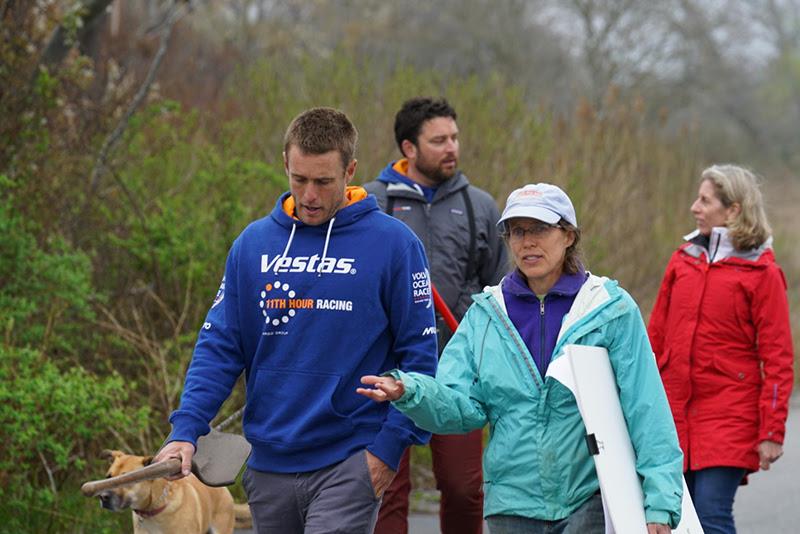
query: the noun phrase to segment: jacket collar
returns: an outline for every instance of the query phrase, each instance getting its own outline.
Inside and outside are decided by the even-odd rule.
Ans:
[[[394,196],[419,199],[424,200],[425,197],[420,187],[416,184],[412,185],[408,183],[409,179],[401,174],[397,169],[398,161],[393,161],[386,166],[376,180],[387,183],[387,194]],[[433,198],[433,202],[437,202],[469,185],[469,182],[463,172],[457,171],[457,173],[451,178],[439,185]]]
[[[567,340],[582,335],[585,329],[593,329],[629,311],[627,305],[611,306],[622,300],[622,292],[616,281],[604,277],[600,277],[587,272],[588,276],[580,288],[569,312],[564,318],[559,334],[557,343],[553,353],[554,357],[560,352],[560,346]],[[497,317],[490,300],[494,301],[502,312],[507,315],[507,310],[502,291],[502,287],[507,275],[500,284],[485,288],[483,293],[473,296],[473,300],[495,321],[502,325],[503,321]]]
[[[736,258],[753,262],[758,261],[767,249],[771,249],[773,240],[771,236],[759,247],[742,251],[735,250],[726,227],[714,227],[708,237],[703,236],[697,229],[683,237],[689,243],[683,247],[684,252],[695,258],[704,258],[709,263],[717,263],[730,258]]]

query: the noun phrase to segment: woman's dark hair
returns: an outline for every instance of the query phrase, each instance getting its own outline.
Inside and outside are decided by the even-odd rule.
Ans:
[[[581,231],[578,227],[572,225],[563,219],[561,219],[558,224],[563,230],[574,233],[574,242],[566,249],[563,269],[566,274],[575,274],[585,269],[585,264],[583,260],[583,256],[582,249],[580,245]]]

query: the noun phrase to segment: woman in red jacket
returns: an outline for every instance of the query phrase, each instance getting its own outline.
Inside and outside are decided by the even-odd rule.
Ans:
[[[698,227],[670,258],[649,323],[648,331],[672,410],[684,455],[685,477],[705,533],[735,533],[732,509],[736,489],[748,473],[767,468],[782,455],[785,422],[793,379],[793,352],[784,274],[775,261],[769,227],[755,176],[748,170],[730,165],[708,167],[702,174],[698,196],[690,208]]]

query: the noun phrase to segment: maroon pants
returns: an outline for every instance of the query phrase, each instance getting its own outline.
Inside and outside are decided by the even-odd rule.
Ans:
[[[483,518],[483,499],[481,458],[482,448],[482,430],[477,430],[467,434],[459,435],[433,435],[430,443],[437,488],[441,493],[440,508],[440,529],[442,534],[481,534]],[[392,483],[383,495],[383,500],[374,534],[408,534],[409,495],[411,487],[409,463],[410,449],[407,449],[401,460],[397,473]]]

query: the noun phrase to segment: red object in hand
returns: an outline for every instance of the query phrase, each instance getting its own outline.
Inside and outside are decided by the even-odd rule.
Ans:
[[[431,286],[435,309],[440,313],[449,329],[454,333],[458,326],[458,322],[433,284],[431,282]]]

